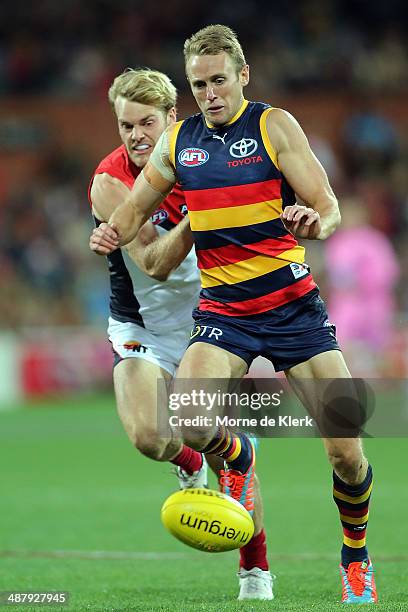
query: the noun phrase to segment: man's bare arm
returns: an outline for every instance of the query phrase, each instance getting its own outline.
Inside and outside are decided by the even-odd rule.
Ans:
[[[159,139],[146,166],[137,178],[130,194],[126,201],[116,209],[109,219],[109,223],[117,232],[120,245],[128,244],[136,235],[141,227],[172,189],[177,181],[174,172],[169,160],[168,134],[166,130]]]
[[[130,255],[138,264],[143,271],[150,276],[160,281],[165,281],[174,269],[176,269],[189,253],[193,245],[192,235],[190,229],[188,217],[185,217],[179,224],[164,235],[158,237],[154,240],[150,240],[144,233],[145,225],[139,232],[135,240],[125,247]],[[147,237],[148,242],[145,241]]]
[[[300,238],[319,239],[325,239],[333,233],[339,224],[341,219],[337,200],[333,192],[324,169],[312,151],[303,131],[295,119],[288,113],[280,109],[274,109],[269,114],[267,120],[267,129],[271,143],[277,154],[277,161],[280,169],[297,195],[305,202],[305,206],[299,205],[287,206],[283,212],[281,218],[288,230]]]
[[[125,201],[129,196],[130,190],[121,180],[106,173],[96,174],[93,180],[90,193],[93,214],[101,223],[98,228],[94,229],[90,237],[89,245],[91,250],[100,255],[107,255],[120,246],[117,236],[117,232],[114,229],[107,225],[107,221],[117,207]]]
[[[158,280],[166,280],[169,275],[184,259],[192,247],[192,238],[187,218],[177,226],[164,235],[159,237],[154,225],[149,221],[144,224],[133,241],[125,247],[130,256],[139,268],[146,274]],[[91,201],[94,215],[101,221],[106,221],[117,207],[129,196],[130,190],[118,179],[104,173],[95,176],[91,190]],[[90,246],[91,250],[101,255],[107,255],[120,246],[114,230],[105,222],[93,230],[90,240]]]

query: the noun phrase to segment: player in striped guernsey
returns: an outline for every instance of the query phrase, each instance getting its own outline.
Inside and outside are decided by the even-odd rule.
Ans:
[[[338,204],[323,168],[314,155],[300,126],[292,116],[283,110],[245,100],[243,90],[249,81],[249,68],[235,33],[225,26],[217,25],[204,28],[187,40],[184,48],[187,78],[201,113],[169,128],[158,142],[149,162],[136,182],[129,199],[109,219],[115,225],[120,244],[126,244],[177,180],[184,190],[201,273],[202,288],[191,341],[178,370],[179,377],[237,378],[243,376],[257,354],[269,358],[277,371],[282,370],[305,407],[313,412],[317,410],[315,387],[320,379],[351,379],[336,340],[334,327],[329,323],[325,307],[304,259],[304,249],[298,245],[297,238],[324,240],[334,232],[340,221]],[[341,569],[343,584],[343,601],[350,603],[369,603],[377,600],[372,567],[365,544],[365,533],[372,482],[372,471],[363,453],[361,440],[356,436],[323,439],[333,470],[334,496],[340,510],[344,533]],[[206,436],[186,431],[185,440],[197,449],[219,453],[229,465],[225,478],[231,485],[231,493],[238,497],[250,488],[254,462],[254,450],[245,438],[227,430],[209,431]],[[306,379],[315,381],[315,385],[304,384]],[[296,197],[306,203],[297,204]]]
[[[207,486],[207,470],[202,454],[184,445],[178,436],[162,437],[157,430],[157,379],[170,380],[187,345],[192,324],[191,312],[198,299],[199,279],[188,220],[183,218],[185,199],[180,187],[176,185],[142,228],[135,239],[124,248],[111,252],[105,245],[104,220],[108,219],[114,209],[129,195],[136,178],[149,159],[155,143],[164,129],[175,121],[176,89],[165,74],[148,69],[127,70],[115,79],[109,91],[109,98],[118,122],[119,133],[123,144],[102,160],[94,172],[89,189],[89,197],[97,227],[90,237],[90,248],[99,254],[108,256],[111,287],[110,313],[108,334],[115,354],[114,379],[118,411],[129,438],[139,451],[154,460],[170,461],[176,465],[181,488]],[[257,512],[254,517],[256,535],[241,550],[241,563],[245,571],[260,571],[267,577],[248,594],[249,599],[272,598],[259,486],[256,482]],[[216,455],[208,460],[218,476],[223,463]]]

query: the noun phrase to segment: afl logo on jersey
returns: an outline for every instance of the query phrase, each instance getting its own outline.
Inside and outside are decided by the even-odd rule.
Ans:
[[[181,165],[188,167],[198,166],[204,164],[208,161],[209,157],[209,153],[205,150],[198,148],[192,148],[186,148],[181,151],[178,156],[178,160]]]
[[[162,209],[158,209],[150,218],[151,222],[156,225],[161,223],[168,219],[168,215],[169,216],[167,211]]]
[[[247,138],[244,138],[236,142],[231,145],[229,151],[232,156],[236,158],[242,158],[253,155],[258,148],[258,144],[256,140]]]

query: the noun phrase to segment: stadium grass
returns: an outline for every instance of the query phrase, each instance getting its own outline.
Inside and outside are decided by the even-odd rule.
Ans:
[[[178,486],[168,465],[150,462],[134,451],[122,430],[115,413],[113,397],[106,395],[53,401],[19,410],[0,413],[0,460],[2,467],[0,518],[0,591],[32,591],[61,590],[70,592],[70,602],[64,606],[8,606],[15,610],[118,610],[186,612],[195,611],[221,612],[258,610],[330,612],[341,608],[338,557],[341,538],[337,510],[331,500],[331,475],[320,441],[311,439],[262,440],[258,461],[258,469],[263,489],[271,571],[277,575],[274,602],[237,602],[237,553],[205,554],[186,547],[170,536],[161,525],[159,513],[161,503]],[[408,489],[403,458],[406,453],[406,439],[380,440],[366,441],[367,453],[375,468],[375,487],[368,534],[370,553],[374,561],[380,601],[375,610],[393,611],[408,610],[407,579],[407,523]]]

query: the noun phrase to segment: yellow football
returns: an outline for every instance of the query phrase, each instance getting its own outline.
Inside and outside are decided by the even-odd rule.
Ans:
[[[179,490],[167,498],[161,509],[161,519],[165,527],[178,539],[190,546],[206,552],[223,552],[242,547],[250,541],[254,532],[253,520],[248,512],[240,503],[228,496],[218,491],[202,488]]]

